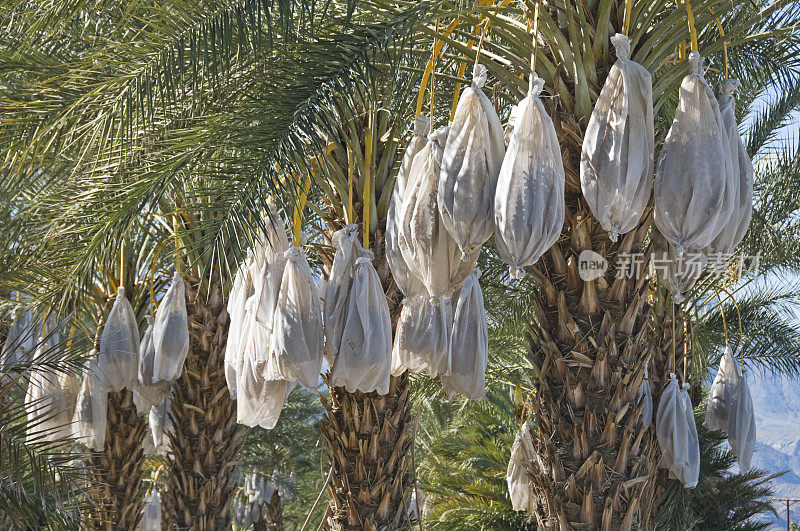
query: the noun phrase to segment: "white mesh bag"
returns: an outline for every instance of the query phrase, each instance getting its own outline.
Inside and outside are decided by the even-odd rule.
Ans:
[[[341,345],[336,358],[332,366],[330,387],[345,387],[348,392],[360,391],[365,393],[374,392],[384,395],[388,393],[392,359],[392,331],[387,300],[377,273],[372,263],[373,252],[360,247],[358,257],[355,262],[355,271],[348,300],[346,318],[341,337]]]
[[[412,138],[405,150],[401,164],[396,178],[387,214],[385,241],[385,248],[386,258],[394,280],[398,287],[405,297],[412,297],[424,291],[424,287],[419,279],[411,271],[403,256],[399,246],[400,232],[408,229],[401,224],[401,220],[403,201],[406,196],[406,188],[408,184],[411,165],[416,154],[425,147],[430,127],[430,123],[427,117],[417,116],[414,121],[414,129]]]
[[[284,270],[286,266],[285,252],[268,251],[260,275],[255,276],[253,285],[256,295],[255,305],[252,311],[256,312],[256,321],[271,337],[275,319],[275,313]],[[267,374],[274,365],[275,357],[269,341],[254,350],[255,356],[254,360],[257,371]],[[281,379],[281,376],[271,376],[267,379]]]
[[[36,347],[36,342],[42,325],[34,317],[33,313],[29,310],[18,307],[15,311],[15,316],[8,330],[7,334],[0,357],[0,371],[6,371],[10,369],[15,365],[22,362],[26,362],[31,360]]]
[[[553,124],[539,97],[544,81],[533,73],[530,77],[528,95],[516,106],[514,127],[498,179],[494,205],[495,241],[500,257],[510,265],[509,270],[512,278],[522,278],[525,274],[523,267],[534,264],[559,238],[564,221],[564,195],[565,177],[559,144]]]
[[[339,350],[347,315],[348,299],[353,278],[354,265],[358,254],[358,226],[354,224],[350,224],[334,233],[332,240],[335,248],[335,253],[325,291],[323,306],[323,312],[325,335],[325,356],[330,364],[334,361]]]
[[[462,260],[461,253],[455,240],[444,227],[441,212],[441,208],[437,207],[437,184],[440,174],[439,170],[442,158],[442,146],[447,134],[447,127],[442,127],[431,133],[427,144],[415,157],[412,163],[401,216],[401,230],[398,243],[405,261],[414,275],[421,279],[430,297],[449,296],[462,285],[473,269],[479,254],[479,249]]]
[[[451,399],[457,393],[473,400],[485,398],[485,374],[488,358],[488,331],[483,298],[479,282],[480,270],[476,268],[453,299],[454,313],[453,324],[449,343],[451,374],[441,375],[442,387]]]
[[[730,79],[721,84],[719,103],[722,120],[729,138],[728,147],[730,151],[732,164],[732,174],[730,178],[734,184],[736,201],[729,222],[724,225],[721,231],[708,248],[707,254],[718,253],[725,255],[733,252],[745,235],[751,219],[753,206],[753,185],[754,169],[738,131],[738,125],[735,118],[734,91],[739,85],[738,80]]]
[[[642,425],[647,426],[652,423],[653,417],[654,407],[652,393],[647,369],[646,367],[643,379],[637,392],[636,401],[637,405],[643,402],[641,416]]]
[[[721,357],[718,370],[710,388],[707,408],[703,425],[708,429],[717,430],[727,430],[732,407],[741,378],[739,370],[729,347],[726,346]]]
[[[132,308],[128,300],[125,296],[125,288],[120,286],[114,303],[104,326],[100,341],[99,360],[99,370],[112,390],[121,391],[125,388],[133,389],[137,384],[138,378],[138,357],[140,344],[138,325]]]
[[[537,506],[534,490],[528,475],[527,466],[534,458],[535,454],[531,432],[531,428],[527,420],[522,426],[516,436],[512,447],[511,454],[507,470],[507,482],[513,510],[531,513],[535,511]]]
[[[236,400],[237,394],[236,381],[242,362],[242,355],[243,341],[242,332],[246,311],[246,303],[253,291],[253,287],[249,272],[253,257],[252,250],[248,249],[247,257],[240,265],[234,279],[227,303],[227,310],[230,321],[226,344],[224,363],[226,380],[231,399]]]
[[[169,394],[159,406],[152,407],[148,415],[148,423],[150,431],[150,436],[153,449],[153,454],[162,455],[166,455],[169,444],[169,434],[173,429],[170,417],[170,411],[172,398]]]
[[[162,527],[162,513],[160,492],[156,489],[151,489],[150,493],[144,497],[144,505],[142,509],[142,517],[137,527],[137,531],[161,531]]]
[[[651,75],[645,68],[630,59],[630,42],[628,36],[618,33],[610,38],[615,48],[617,59],[610,71],[591,115],[583,141],[580,166],[581,188],[588,205],[604,230],[608,231],[612,241],[617,241],[618,235],[627,233],[636,227],[648,203],[651,191],[654,160],[654,132]]]
[[[403,300],[403,304],[397,326],[393,349],[392,374],[399,375],[406,369],[415,374],[425,372],[432,378],[442,374],[451,373],[450,361],[449,338],[453,321],[453,311],[451,298],[418,296],[412,299],[407,298]]]
[[[660,466],[669,470],[670,477],[680,480],[686,488],[691,488],[696,486],[699,476],[699,439],[697,434],[693,410],[688,392],[688,384],[680,387],[675,374],[670,374],[670,380],[660,399],[656,419],[656,432],[662,455]]]
[[[74,375],[61,371],[53,372],[43,369],[32,370],[25,398],[28,423],[27,441],[31,442],[36,441],[59,441],[73,433],[71,425],[79,389],[79,383]],[[38,342],[33,360],[54,360],[53,353],[59,346],[59,333],[49,332]]]
[[[746,379],[743,373],[733,397],[733,403],[729,413],[727,430],[729,443],[738,460],[740,471],[744,473],[749,471],[755,446],[756,434],[756,425],[752,399]]]
[[[707,262],[707,256],[700,250],[686,248],[682,254],[678,253],[673,245],[667,242],[665,238],[655,229],[651,234],[653,249],[653,253],[651,258],[653,267],[664,285],[670,293],[674,303],[679,304],[684,301],[686,296],[698,281]]]
[[[104,448],[107,422],[107,389],[99,374],[97,352],[93,350],[90,354],[89,358],[84,367],[83,378],[78,394],[72,420],[72,433],[77,442],[81,443],[96,451],[100,451]]]
[[[180,377],[183,371],[184,363],[189,351],[189,330],[185,296],[185,285],[177,271],[174,275],[172,283],[163,298],[156,313],[153,332],[153,342],[155,353],[153,372],[153,381],[173,381]]]
[[[270,333],[262,324],[257,321],[257,302],[255,297],[251,297],[248,301],[247,315],[244,330],[246,337],[243,349],[243,361],[237,376],[237,423],[249,426],[260,426],[266,429],[271,429],[276,425],[284,404],[287,393],[287,381],[280,379],[267,380],[257,369],[257,364],[256,360],[260,351],[270,344]]]
[[[281,378],[290,381],[298,381],[308,389],[315,390],[318,384],[323,354],[323,334],[320,299],[308,262],[301,247],[292,247],[284,253],[287,261],[284,269],[275,312],[271,341],[271,356],[275,356],[276,370]]]
[[[504,154],[504,131],[493,105],[482,90],[487,78],[486,66],[475,64],[472,85],[464,90],[459,100],[447,138],[442,159],[438,190],[438,205],[444,225],[454,238],[462,253],[462,257],[466,262],[474,254],[479,252],[481,246],[491,235],[494,229],[493,212],[497,180]]]
[[[281,281],[285,264],[284,254],[290,246],[285,227],[283,221],[274,205],[270,205],[270,214],[266,221],[268,230],[256,254],[259,258],[260,268],[251,272],[254,279],[260,278],[260,282],[255,282],[257,286],[260,286],[259,295],[257,320],[271,332],[274,320],[274,313],[277,301],[277,296]],[[258,359],[259,365],[266,360]]]
[[[138,384],[133,388],[134,398],[138,416],[142,416],[148,413],[152,407],[161,404],[165,396],[170,392],[171,381],[153,381],[153,366],[155,358],[155,349],[153,343],[153,317],[146,315],[147,327],[140,343],[138,359]]]
[[[734,184],[729,139],[713,92],[704,79],[701,65],[702,59],[696,51],[689,55],[691,74],[685,77],[680,88],[680,98],[673,123],[661,150],[655,181],[654,199],[655,205],[654,223],[665,237],[681,255],[686,248],[701,249],[709,245],[729,220],[734,206]]]

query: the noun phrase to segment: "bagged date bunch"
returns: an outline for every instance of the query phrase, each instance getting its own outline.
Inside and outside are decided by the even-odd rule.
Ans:
[[[610,38],[616,50],[617,59],[609,73],[589,121],[582,148],[580,171],[582,192],[592,212],[604,230],[608,231],[612,241],[617,241],[619,235],[627,233],[638,225],[650,198],[654,160],[654,131],[651,75],[645,68],[630,59],[630,40],[626,35],[616,34]]]
[[[367,393],[376,391],[380,394],[388,394],[392,359],[392,333],[388,305],[379,277],[372,263],[373,253],[358,246],[359,257],[355,260],[353,277],[348,298],[346,314],[338,352],[332,366],[330,385],[344,387],[350,392],[361,391]]]
[[[535,263],[560,237],[565,215],[564,187],[565,177],[559,144],[553,124],[539,97],[544,81],[533,73],[530,78],[528,94],[517,106],[514,116],[514,127],[499,175],[494,203],[495,242],[501,258],[510,265],[509,270],[512,278],[522,278],[525,274],[524,267]]]
[[[505,150],[503,129],[494,107],[482,90],[487,78],[486,67],[477,63],[473,70],[473,78],[471,86],[465,89],[461,95],[447,137],[442,158],[440,176],[438,183],[438,205],[444,225],[454,239],[460,250],[464,261],[471,261],[471,256],[480,251],[480,247],[491,235],[494,229],[492,216],[496,185]]]
[[[453,324],[449,341],[449,353],[451,372],[440,376],[444,390],[452,398],[458,393],[474,401],[485,397],[485,372],[488,360],[488,330],[483,298],[479,282],[480,270],[475,269],[453,300],[454,312]]]
[[[691,400],[688,391],[689,386],[685,383],[681,388],[675,374],[671,374],[669,382],[660,399],[656,417],[656,430],[658,442],[662,452],[661,467],[668,469],[671,478],[680,480],[686,489],[696,487],[699,477],[700,461],[699,442]]]
[[[140,342],[138,326],[133,310],[125,294],[125,288],[120,285],[115,301],[104,325],[100,341],[99,358],[99,370],[111,389],[115,391],[121,391],[126,388],[132,389],[136,387],[138,380],[138,358]]]
[[[512,449],[507,471],[507,482],[513,510],[532,513],[537,509],[536,496],[525,466],[535,458],[535,454],[531,432],[531,426],[525,421],[517,434]]]
[[[654,221],[657,228],[679,255],[686,249],[702,249],[711,244],[729,221],[737,200],[729,137],[713,92],[705,80],[702,69],[702,59],[696,51],[689,55],[691,73],[685,77],[680,88],[680,97],[674,120],[661,151],[655,181],[654,198],[655,206]]]
[[[153,368],[153,382],[173,381],[180,377],[183,371],[184,364],[189,351],[189,331],[185,295],[185,285],[177,271],[173,277],[173,281],[163,298],[156,313],[153,329],[152,337],[154,353]]]

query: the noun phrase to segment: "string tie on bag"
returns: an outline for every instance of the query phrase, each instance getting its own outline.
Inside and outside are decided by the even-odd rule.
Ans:
[[[487,68],[481,64],[476,64],[473,69],[473,74],[472,85],[471,85],[473,89],[482,89],[485,84],[487,80],[488,74]]]
[[[475,276],[476,274],[476,279],[478,279],[481,277],[482,273],[481,269],[477,267],[474,270]]]
[[[123,286],[119,286],[117,292],[117,299],[123,298],[124,300],[125,296],[125,287]]]
[[[332,239],[335,244],[339,243],[341,247],[341,240],[352,239],[357,237],[358,229],[358,225],[354,223],[349,223],[339,230],[334,233]]]
[[[429,141],[434,142],[441,148],[443,148],[447,138],[449,131],[449,125],[438,128],[428,133],[427,138]]]
[[[430,119],[426,116],[415,116],[414,121],[414,135],[417,136],[427,137],[430,131]]]
[[[610,38],[610,39],[615,48],[617,58],[621,60],[625,60],[629,59],[631,47],[630,46],[630,40],[628,36],[620,33],[617,33]]]
[[[619,237],[619,233],[616,229],[612,229],[609,234],[609,237],[612,242],[617,242]]]
[[[367,263],[371,263],[374,257],[374,252],[367,250],[362,251],[362,256],[359,256],[355,261],[355,265],[356,267],[362,264]]]
[[[541,93],[543,89],[544,85],[544,80],[538,76],[535,72],[532,72],[530,76],[529,81],[528,96],[534,97],[538,97]]]
[[[301,255],[301,248],[293,246],[288,249],[284,252],[284,257],[288,260],[296,261],[300,259]]]
[[[684,382],[682,385],[682,389],[683,389],[687,391],[690,389],[690,384],[688,382]]]
[[[737,89],[739,88],[740,84],[739,80],[732,78],[733,79],[728,79],[723,82],[720,86],[720,94],[727,96],[732,96]]]
[[[702,68],[703,58],[699,52],[694,51],[689,54],[688,58],[690,65],[690,70],[691,74],[701,76],[705,76]]]
[[[519,266],[509,266],[509,274],[513,279],[518,280],[523,278],[526,276],[526,272],[524,268]]]

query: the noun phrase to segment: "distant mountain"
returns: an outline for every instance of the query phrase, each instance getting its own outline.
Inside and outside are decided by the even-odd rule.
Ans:
[[[773,472],[788,471],[785,475],[773,482],[773,488],[776,498],[791,498],[800,499],[800,380],[769,374],[749,374],[748,379],[754,404],[757,427],[757,444],[752,466]],[[771,518],[775,523],[774,529],[785,529],[785,505],[779,504],[780,519]],[[796,502],[791,505],[791,520],[800,521],[800,502]]]

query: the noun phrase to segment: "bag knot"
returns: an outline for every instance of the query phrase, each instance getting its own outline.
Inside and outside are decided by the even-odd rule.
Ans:
[[[691,52],[688,58],[690,65],[690,70],[691,74],[696,75],[703,76],[704,74],[702,67],[703,63],[703,57],[697,52]]]
[[[526,277],[526,272],[524,268],[519,266],[509,266],[509,273],[512,278],[517,280]]]
[[[720,86],[720,91],[721,95],[732,96],[739,87],[740,83],[738,79],[726,79]]]
[[[426,116],[414,116],[414,123],[413,134],[416,136],[426,137],[430,131],[430,119]]]
[[[611,37],[611,43],[614,45],[616,53],[618,59],[624,60],[629,58],[630,54],[630,41],[628,35],[617,33]]]
[[[473,69],[472,89],[482,89],[485,84],[488,75],[487,70],[485,66],[481,64],[476,64]]]
[[[535,72],[532,72],[529,79],[529,84],[528,95],[532,97],[538,97],[542,91],[544,86],[544,80],[538,76]]]

